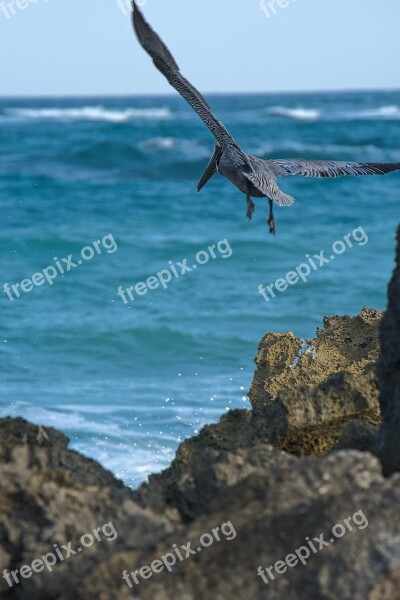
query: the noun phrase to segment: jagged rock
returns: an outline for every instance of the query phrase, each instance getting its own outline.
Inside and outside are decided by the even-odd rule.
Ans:
[[[380,437],[379,451],[386,472],[390,473],[396,470],[400,470],[400,226],[397,233],[396,265],[389,288],[389,302],[387,311],[382,321],[380,331],[382,351],[378,366],[378,371],[381,395],[380,401],[384,422]]]
[[[265,472],[256,465],[255,472],[231,485],[224,476],[225,493],[213,494],[212,513],[204,506],[201,515],[183,530],[167,536],[153,548],[139,553],[125,554],[122,563],[109,558],[82,583],[82,598],[88,600],[129,598],[128,591],[141,600],[194,600],[244,598],[251,600],[338,600],[377,600],[378,590],[385,590],[387,600],[398,600],[398,590],[395,586],[400,560],[400,518],[400,475],[384,480],[378,460],[368,453],[335,452],[323,458],[294,459],[265,447]],[[180,562],[178,558],[171,574],[165,569],[145,580],[137,572],[138,584],[130,577],[131,590],[121,578],[122,569],[134,572],[173,551],[174,543],[179,547],[190,541],[192,549],[200,548],[199,540],[202,535],[227,522],[231,523],[236,535],[231,541],[224,538]],[[310,548],[306,565],[299,564],[280,575],[274,570],[275,579],[267,578],[268,584],[257,574],[258,567],[283,569],[285,557],[321,535],[328,544],[315,554]],[[227,453],[220,464],[232,466],[236,473],[241,456],[232,457]],[[100,596],[105,572],[108,588],[113,590],[113,596]],[[201,504],[202,479],[201,475],[193,501]],[[214,466],[208,470],[211,475],[217,468],[218,459],[214,454]],[[351,532],[344,523],[350,517]],[[204,463],[210,462],[210,456],[204,456]],[[318,549],[320,543],[314,540],[314,546]],[[212,478],[205,487],[212,485]],[[204,475],[208,467],[204,464]]]
[[[269,334],[261,341],[256,361],[257,367],[249,395],[253,406],[253,411],[243,410],[230,411],[215,425],[206,426],[199,435],[181,443],[172,466],[161,475],[151,478],[150,486],[143,486],[139,491],[137,499],[144,504],[148,502],[155,508],[165,506],[165,500],[175,505],[173,498],[176,483],[183,470],[209,447],[219,451],[256,447],[261,444],[271,443],[277,447],[298,455],[320,455],[328,452],[341,437],[350,423],[355,419],[361,420],[368,425],[375,426],[381,422],[378,387],[375,366],[379,351],[379,324],[382,313],[365,307],[357,317],[333,317],[324,319],[325,328],[317,330],[317,338],[304,347],[303,340],[297,339],[291,334]],[[316,353],[308,352],[306,348],[314,348]],[[352,447],[358,448],[355,440]]]
[[[341,436],[349,423],[356,418],[372,425],[380,424],[379,398],[375,369],[370,365],[363,373],[357,376],[352,373],[342,371],[328,377],[325,381],[314,387],[302,385],[289,389],[282,389],[275,400],[254,410],[253,424],[256,429],[258,437],[263,437],[277,447],[299,455],[320,455],[326,453]]]
[[[224,452],[228,451],[235,452],[242,448],[250,450],[261,441],[256,440],[255,431],[251,424],[252,415],[250,411],[237,409],[224,414],[218,424],[204,426],[198,435],[186,440],[179,445],[175,458],[170,467],[166,469],[160,474],[151,475],[148,483],[143,484],[135,493],[135,497],[142,506],[149,506],[154,510],[164,510],[166,506],[171,505],[175,507],[176,489],[181,477],[190,470],[196,462],[198,457],[202,457],[206,452],[214,450]],[[183,519],[187,519],[188,515],[182,514]]]
[[[34,572],[26,579],[17,574],[18,584],[11,578],[12,588],[4,577],[0,579],[0,597],[9,600],[50,600],[60,597],[65,589],[78,590],[82,578],[97,564],[122,548],[138,549],[149,546],[174,528],[172,519],[165,514],[159,515],[139,506],[134,500],[132,492],[96,463],[67,448],[68,439],[55,429],[45,428],[47,439],[38,437],[38,427],[20,419],[0,419],[0,572],[6,569],[10,572],[29,564],[47,554],[55,551],[55,543],[65,558],[68,551],[61,547],[71,541],[73,550],[80,547],[80,537],[85,534],[91,534],[96,543],[82,551],[78,558],[73,555],[54,567],[52,572],[45,568],[40,572]],[[102,541],[97,541],[92,531],[99,527],[105,529],[97,532]]]
[[[257,367],[249,394],[250,400],[254,408],[272,402],[282,390],[293,389],[301,386],[313,388],[322,383],[335,373],[344,372],[361,375],[369,365],[376,363],[379,355],[379,324],[383,313],[370,308],[364,308],[357,317],[324,317],[324,329],[317,329],[317,338],[310,341],[296,338],[290,333],[277,334],[269,333],[260,342],[258,354],[255,360]]]
[[[383,313],[365,307],[357,317],[333,317],[324,319],[324,329],[317,330],[317,338],[306,343],[290,334],[268,334],[261,342],[256,360],[257,367],[250,392],[253,410],[232,410],[222,417],[219,423],[204,427],[200,434],[182,443],[171,466],[160,475],[152,476],[149,485],[141,486],[135,497],[144,506],[151,506],[153,510],[161,510],[170,505],[180,510],[182,518],[189,519],[197,513],[184,507],[185,501],[177,492],[184,474],[197,468],[197,459],[209,448],[220,452],[235,451],[242,448],[254,451],[266,444],[272,444],[278,448],[299,456],[318,456],[327,453],[341,438],[347,448],[372,450],[374,445],[371,439],[360,441],[360,429],[349,427],[354,420],[361,421],[371,429],[381,423],[376,368],[379,351],[379,324]]]
[[[376,445],[378,437],[379,429],[377,426],[373,426],[356,419],[349,424],[340,438],[333,447],[333,450],[346,450],[351,449],[366,452],[376,453]]]
[[[201,515],[212,513],[215,505],[231,488],[251,475],[264,475],[267,469],[272,478],[277,477],[282,466],[293,462],[297,459],[267,444],[261,444],[255,447],[244,448],[228,451],[218,451],[214,449],[206,448],[200,453],[193,456],[191,461],[177,474],[169,481],[169,485],[165,487],[166,492],[165,497],[167,503],[172,505],[178,509],[184,521],[189,522]],[[165,485],[166,480],[162,477],[155,479],[156,484],[160,482]],[[152,487],[152,484],[142,486],[145,490]]]
[[[375,366],[379,353],[379,324],[382,313],[365,307],[357,317],[333,317],[324,319],[324,329],[317,329],[317,338],[311,341],[297,339],[291,334],[269,334],[261,341],[256,359],[257,367],[249,394],[253,407],[252,425],[256,431],[256,437],[260,437],[285,450],[301,455],[319,455],[328,451],[341,436],[349,423],[356,417],[371,425],[380,424],[379,394]]]
[[[65,437],[50,429],[45,430],[50,440],[45,447],[36,443],[37,427],[8,419],[0,422],[2,449],[0,463],[1,534],[0,543],[2,568],[20,567],[50,551],[55,540],[60,545],[71,540],[76,549],[80,535],[111,521],[119,535],[112,543],[97,544],[55,567],[53,573],[38,573],[9,590],[3,587],[1,597],[5,599],[60,600],[166,600],[178,598],[184,600],[228,599],[233,596],[250,600],[273,600],[306,598],[310,600],[377,600],[380,592],[385,600],[396,600],[400,547],[400,474],[384,480],[378,459],[367,453],[341,451],[317,458],[297,458],[266,444],[247,449],[218,451],[206,448],[189,463],[181,464],[180,477],[175,483],[176,503],[188,524],[178,519],[170,508],[161,515],[138,506],[132,493],[94,463],[74,453],[69,458]],[[328,540],[334,524],[342,524],[338,536],[342,534],[345,520],[351,517],[352,529],[316,554],[311,550],[305,566],[299,564],[266,584],[257,573],[258,566],[282,568],[281,560],[321,534]],[[166,569],[144,580],[137,572],[139,585],[129,575],[189,542],[197,554],[178,562],[170,574]],[[220,540],[198,552],[203,534],[211,534],[216,527],[220,528]],[[91,472],[89,485],[80,480],[86,468]],[[77,477],[64,465],[72,460]],[[129,578],[131,589],[122,578],[123,571]]]

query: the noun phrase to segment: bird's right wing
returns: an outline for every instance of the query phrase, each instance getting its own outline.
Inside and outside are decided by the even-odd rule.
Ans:
[[[165,76],[168,81],[178,92],[192,107],[213,134],[221,146],[232,145],[239,148],[235,141],[220,121],[216,118],[208,104],[200,92],[182,75],[178,66],[172,54],[158,35],[150,26],[146,21],[134,0],[133,1],[133,26],[138,39],[141,45],[153,60],[154,64],[161,73]]]
[[[296,175],[313,178],[335,178],[343,176],[383,175],[400,169],[400,163],[362,163],[339,161],[305,160],[307,159],[277,159],[267,161],[277,177]]]

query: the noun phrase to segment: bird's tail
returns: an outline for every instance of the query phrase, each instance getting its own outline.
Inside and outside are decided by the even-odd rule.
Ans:
[[[243,172],[243,174],[254,186],[277,204],[281,206],[290,206],[295,202],[294,198],[286,194],[280,190],[276,183],[276,179],[262,177],[258,173],[254,172],[249,173]]]

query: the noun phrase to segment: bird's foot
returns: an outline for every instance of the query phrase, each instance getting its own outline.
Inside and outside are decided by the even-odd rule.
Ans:
[[[252,219],[255,209],[255,203],[250,200],[248,200],[247,203],[247,208],[246,217],[250,220]]]
[[[48,441],[49,441],[49,437],[48,435],[42,426],[38,426],[38,432],[36,438],[36,440],[39,445],[42,445]]]
[[[269,232],[273,235],[277,234],[276,233],[276,229],[274,217],[273,215],[270,215],[267,222],[269,227]]]

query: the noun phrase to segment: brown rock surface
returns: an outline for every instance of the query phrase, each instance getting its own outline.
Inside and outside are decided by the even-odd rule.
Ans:
[[[132,492],[96,463],[67,448],[68,439],[55,429],[44,428],[46,439],[38,444],[38,427],[20,419],[0,419],[0,572],[7,568],[9,572],[28,564],[53,551],[56,543],[65,558],[67,551],[61,548],[71,542],[73,550],[80,547],[80,537],[108,524],[104,532],[98,532],[102,539],[80,553],[79,558],[73,555],[56,566],[52,572],[46,568],[25,579],[16,573],[18,581],[11,589],[5,578],[0,578],[0,597],[9,600],[15,599],[44,600],[58,598],[64,589],[78,589],[82,578],[94,565],[122,548],[136,549],[148,546],[158,538],[173,530],[172,521],[165,515],[158,515],[141,507],[134,501]],[[117,533],[116,540],[111,540],[114,536],[113,526]]]
[[[204,504],[202,513],[184,529],[169,535],[147,551],[109,558],[82,582],[82,597],[88,600],[128,598],[128,585],[120,579],[122,570],[134,572],[173,551],[174,544],[180,547],[189,541],[196,553],[181,561],[177,560],[171,572],[154,573],[146,580],[138,576],[138,584],[131,578],[133,596],[142,600],[204,600],[212,599],[281,600],[372,600],[380,590],[385,589],[387,600],[396,600],[397,590],[393,587],[400,558],[399,538],[400,534],[400,475],[388,480],[383,479],[378,460],[371,455],[353,451],[333,453],[326,457],[313,459],[290,458],[266,446],[253,460],[254,472],[244,478],[227,476],[227,472],[240,473],[240,460],[249,460],[244,454],[221,453],[207,472],[217,474],[217,481],[223,481],[223,488],[210,490],[212,479],[202,479],[208,467],[204,464],[197,483],[188,482],[188,496],[201,503],[202,486],[206,481],[208,505]],[[307,543],[307,539],[313,541],[317,552],[311,552],[306,565],[299,563],[280,575],[274,570],[275,579],[265,583],[257,573],[258,566],[282,568],[281,561]],[[232,523],[236,536],[229,541],[224,537],[198,552],[201,535],[227,522]],[[110,594],[101,596],[105,573]],[[344,533],[345,519],[349,519],[353,529]],[[323,547],[317,540],[323,534]],[[210,461],[210,456],[204,456],[204,463]]]
[[[314,388],[336,373],[345,372],[360,376],[370,364],[376,363],[379,355],[379,324],[383,313],[365,307],[357,317],[324,317],[324,329],[318,329],[316,338],[310,341],[296,338],[290,333],[277,334],[269,333],[261,340],[257,356],[255,360],[257,367],[249,394],[250,400],[254,408],[273,402],[281,391],[299,388]]]
[[[365,307],[357,317],[333,317],[324,319],[324,329],[318,329],[316,339],[309,341],[295,338],[292,334],[269,334],[261,341],[256,359],[257,367],[249,395],[254,411],[253,422],[257,437],[261,437],[288,451],[301,455],[319,455],[328,451],[342,435],[349,423],[356,418],[374,426],[380,423],[379,395],[375,365],[379,355],[379,325],[382,313]]]
[[[3,579],[0,597],[9,600],[127,600],[133,598],[145,600],[197,600],[242,598],[248,600],[296,600],[304,598],[308,600],[397,600],[400,555],[400,473],[385,481],[377,458],[368,453],[341,450],[320,458],[297,458],[264,443],[255,447],[224,450],[206,449],[188,465],[182,467],[175,491],[177,503],[188,524],[184,524],[171,509],[158,514],[137,505],[133,493],[95,463],[66,449],[66,437],[47,428],[48,441],[41,445],[36,442],[37,428],[20,419],[0,420],[0,494],[2,509],[0,520],[0,547],[1,569],[20,568],[52,550],[54,541],[61,547],[71,541],[76,550],[81,535],[111,522],[119,536],[111,541],[104,539],[54,567],[52,572],[35,573],[10,589]],[[176,564],[148,577],[149,570],[139,571],[177,549],[181,550],[182,561],[176,556]],[[294,554],[298,564],[285,568],[286,556]],[[302,547],[305,554],[303,565],[295,551]],[[130,588],[122,578],[124,570],[129,576]],[[262,566],[267,583],[257,573]],[[129,575],[136,571],[139,584]],[[189,541],[191,553],[186,557],[186,549]],[[211,534],[219,530],[219,540]],[[271,566],[274,579],[267,575]]]

